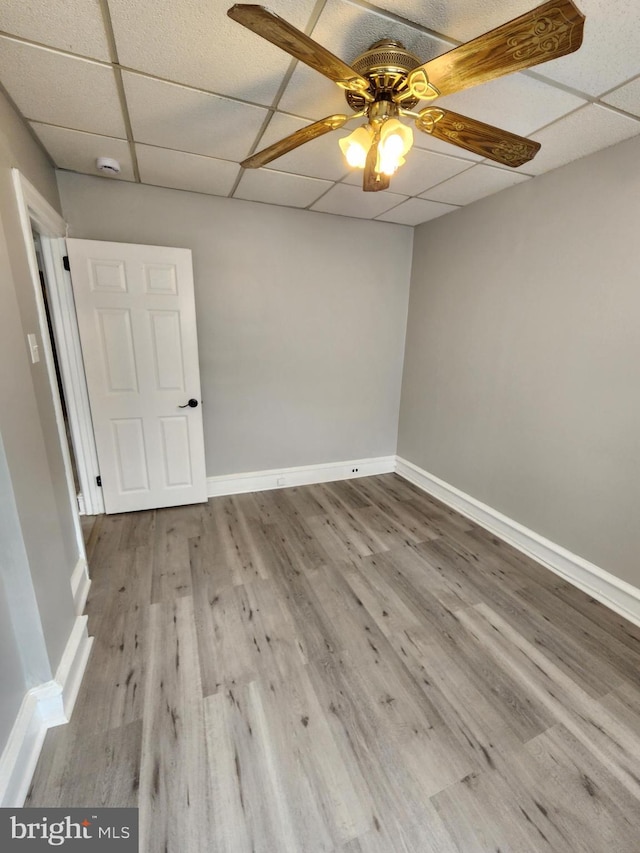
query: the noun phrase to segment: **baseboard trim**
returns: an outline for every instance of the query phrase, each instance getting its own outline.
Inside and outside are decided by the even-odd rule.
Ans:
[[[84,615],[78,615],[56,673],[55,680],[62,688],[61,694],[63,709],[63,716],[59,723],[49,723],[55,725],[67,722],[70,718],[72,713],[94,640],[93,637],[89,637],[87,629],[88,617]]]
[[[20,807],[24,802],[33,773],[35,769],[47,728],[42,719],[37,692],[38,687],[26,693],[5,747],[0,758],[0,807]]]
[[[87,633],[87,616],[79,616],[76,620],[54,679],[31,689],[26,693],[5,747],[0,758],[0,807],[21,807],[26,797],[47,730],[52,727],[66,723],[70,718],[87,662],[93,640]]]
[[[89,576],[87,563],[85,557],[80,557],[71,576],[71,586],[75,607],[75,611],[77,615],[81,615],[84,611],[91,583]]]
[[[605,570],[540,535],[401,457],[397,457],[396,472],[405,479],[483,527],[528,556],[534,559],[567,581],[635,624],[640,626],[640,589],[616,577]]]
[[[207,478],[207,496],[212,497],[275,489],[355,478],[393,472],[396,466],[396,456],[387,456],[349,461],[286,468],[211,477]]]

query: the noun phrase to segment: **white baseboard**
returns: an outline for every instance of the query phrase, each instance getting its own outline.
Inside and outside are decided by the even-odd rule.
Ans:
[[[76,614],[80,615],[83,613],[88,595],[91,582],[89,577],[87,563],[85,557],[80,557],[71,576],[71,587],[74,600]]]
[[[399,475],[483,527],[525,554],[531,557],[567,581],[635,624],[640,626],[640,589],[618,578],[605,570],[538,534],[401,457],[397,457],[396,471]]]
[[[59,723],[49,723],[55,725],[66,722],[70,719],[77,696],[86,667],[93,643],[93,637],[89,637],[87,629],[88,616],[84,615],[78,615],[56,673],[55,680],[62,688],[61,694],[63,709],[63,715]]]
[[[212,497],[275,489],[355,478],[393,472],[396,464],[396,456],[387,456],[349,461],[269,470],[211,477],[207,478],[207,497]]]
[[[0,758],[0,807],[22,807],[38,759],[47,728],[43,721],[36,688],[26,693],[8,740]]]
[[[0,807],[21,807],[27,794],[47,730],[52,727],[66,723],[70,718],[84,672],[93,640],[87,633],[87,616],[79,616],[76,620],[54,679],[31,689],[26,693],[6,745],[0,757]]]

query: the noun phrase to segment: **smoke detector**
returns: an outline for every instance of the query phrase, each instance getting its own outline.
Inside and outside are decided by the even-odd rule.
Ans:
[[[105,175],[116,175],[120,173],[121,169],[119,162],[113,158],[103,157],[98,157],[96,161],[96,168]]]

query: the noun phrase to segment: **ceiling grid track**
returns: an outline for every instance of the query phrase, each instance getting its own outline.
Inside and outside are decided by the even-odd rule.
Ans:
[[[119,63],[117,47],[109,8],[107,0],[99,0],[112,62],[112,66],[123,116],[132,163],[134,176],[137,183],[142,183],[140,175],[135,143],[122,74],[122,70]]]

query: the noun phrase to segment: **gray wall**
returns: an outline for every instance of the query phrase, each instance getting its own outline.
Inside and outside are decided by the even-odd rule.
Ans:
[[[49,162],[4,97],[0,94],[0,449],[0,493],[2,520],[0,543],[0,571],[2,575],[1,607],[11,612],[12,624],[3,623],[3,636],[0,651],[0,681],[4,695],[0,713],[0,752],[13,723],[24,690],[52,677],[60,660],[75,619],[70,577],[78,557],[71,521],[71,511],[54,419],[52,399],[43,361],[32,367],[27,351],[26,332],[38,332],[36,307],[9,169],[17,166],[51,204],[60,209],[55,177]]]
[[[637,521],[640,496],[640,138],[634,138],[416,229],[399,432],[399,455],[632,584],[640,587],[640,528]]]
[[[411,228],[118,182],[61,172],[58,179],[64,214],[73,237],[187,247],[193,251],[208,476],[395,454],[412,242]]]

